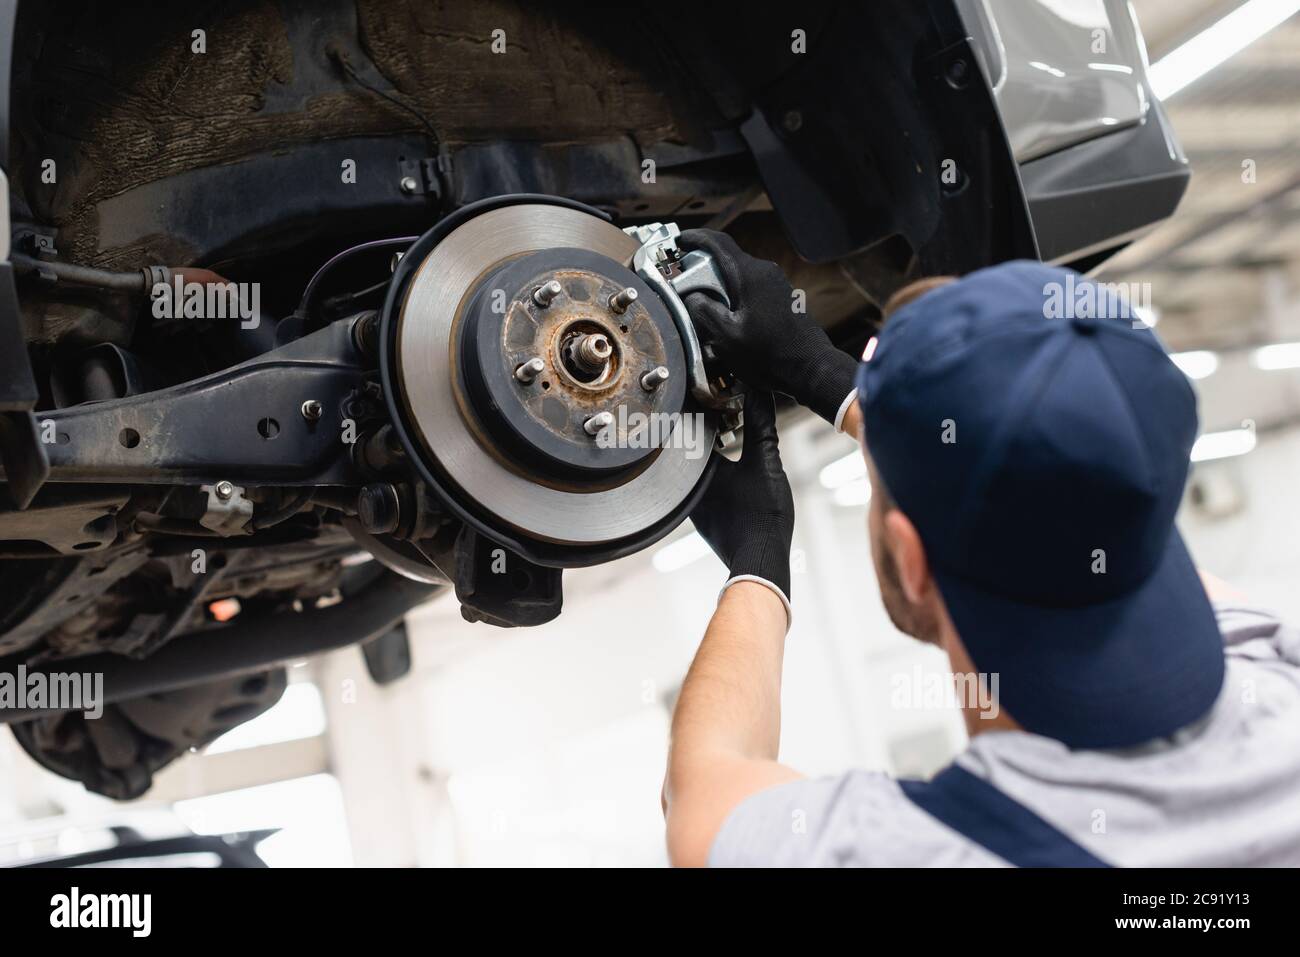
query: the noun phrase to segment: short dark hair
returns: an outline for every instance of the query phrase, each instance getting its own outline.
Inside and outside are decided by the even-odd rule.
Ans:
[[[888,299],[882,309],[883,320],[888,320],[896,311],[934,290],[956,281],[957,277],[949,275],[940,275],[921,278],[911,282],[897,289]]]

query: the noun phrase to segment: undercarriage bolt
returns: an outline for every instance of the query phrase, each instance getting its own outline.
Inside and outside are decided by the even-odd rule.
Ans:
[[[214,489],[216,496],[223,501],[231,498],[234,493],[234,487],[231,482],[223,480],[217,483]]]
[[[396,530],[400,522],[400,500],[393,485],[386,483],[373,483],[362,488],[358,496],[356,507],[358,519],[365,531],[372,535],[389,534]]]
[[[640,380],[641,386],[647,391],[653,391],[664,382],[668,380],[670,373],[666,367],[662,366],[658,366],[643,375]]]
[[[378,341],[380,328],[379,314],[375,311],[370,311],[361,315],[352,325],[352,337],[355,347],[369,358],[378,359]]]
[[[584,430],[590,435],[594,436],[614,423],[614,416],[609,411],[603,411],[592,416],[585,421],[584,426]]]
[[[609,308],[616,314],[622,314],[637,300],[638,296],[637,290],[632,287],[627,287],[613,294],[608,301]]]
[[[412,176],[405,176],[400,179],[399,185],[402,191],[408,194],[412,194],[416,192],[419,187],[418,181]]]
[[[520,382],[526,384],[532,383],[540,373],[544,371],[545,365],[544,361],[539,357],[533,357],[518,366],[514,373],[516,379]]]
[[[545,307],[549,306],[554,299],[562,292],[561,284],[556,280],[550,280],[534,290],[532,297],[534,301],[538,306]]]
[[[314,422],[318,421],[322,418],[324,409],[321,403],[318,400],[310,399],[303,402],[301,409],[301,413],[304,419],[309,422]]]

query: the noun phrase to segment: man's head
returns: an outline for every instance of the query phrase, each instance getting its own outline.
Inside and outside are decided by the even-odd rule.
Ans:
[[[862,450],[867,463],[872,495],[868,510],[868,537],[883,604],[892,622],[900,631],[924,642],[942,645],[941,625],[946,618],[942,604],[925,567],[924,548],[912,524],[899,510],[873,464],[864,440]],[[952,276],[936,276],[921,279],[905,285],[892,294],[883,307],[883,322],[887,322],[900,309],[931,292],[958,280]]]
[[[980,271],[962,280],[933,283],[894,309],[858,374],[864,441],[874,488],[869,519],[873,554],[887,610],[900,629],[973,659],[975,668],[1000,675],[1000,701],[1025,727],[1078,747],[1129,746],[1173,731],[1201,716],[1217,696],[1223,677],[1222,647],[1212,612],[1173,522],[1196,429],[1195,398],[1148,328],[1130,318],[1121,300],[1077,274],[1036,263],[1015,263]]]
[[[990,710],[988,698],[981,694],[972,695],[969,680],[980,676],[982,689],[988,687],[951,621],[936,583],[930,572],[924,546],[915,527],[893,501],[864,447],[869,477],[873,491],[868,512],[868,533],[876,576],[883,604],[893,624],[901,631],[918,640],[939,647],[947,656],[967,729],[971,735],[990,730],[1018,730],[1023,727],[996,700]],[[997,698],[995,681],[991,697]]]

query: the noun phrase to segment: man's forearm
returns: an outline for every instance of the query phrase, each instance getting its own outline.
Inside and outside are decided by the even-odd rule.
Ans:
[[[664,797],[669,854],[674,865],[698,866],[706,864],[712,842],[732,809],[756,792],[801,776],[776,762],[780,733],[780,684],[787,616],[785,606],[770,588],[755,582],[739,582],[726,589],[686,678],[674,714]]]
[[[682,688],[674,716],[672,734],[674,757],[704,750],[724,749],[748,758],[775,759],[779,742],[780,721],[779,714],[781,673],[787,617],[784,605],[771,589],[759,583],[740,581],[726,590],[710,622]]]
[[[744,446],[739,461],[717,461],[713,480],[691,513],[696,529],[727,568],[728,581],[683,684],[673,718],[668,764],[663,793],[669,855],[674,865],[705,865],[715,837],[733,808],[758,791],[799,776],[775,762],[780,736],[780,687],[791,573],[789,558],[794,526],[794,499],[780,460],[774,396],[768,391],[750,389],[744,399]]]

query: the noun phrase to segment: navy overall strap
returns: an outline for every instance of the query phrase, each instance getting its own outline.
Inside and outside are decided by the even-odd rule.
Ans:
[[[1017,867],[1110,867],[1048,822],[983,779],[954,764],[945,769],[928,782],[909,780],[898,781],[902,791],[913,803],[939,821]]]

